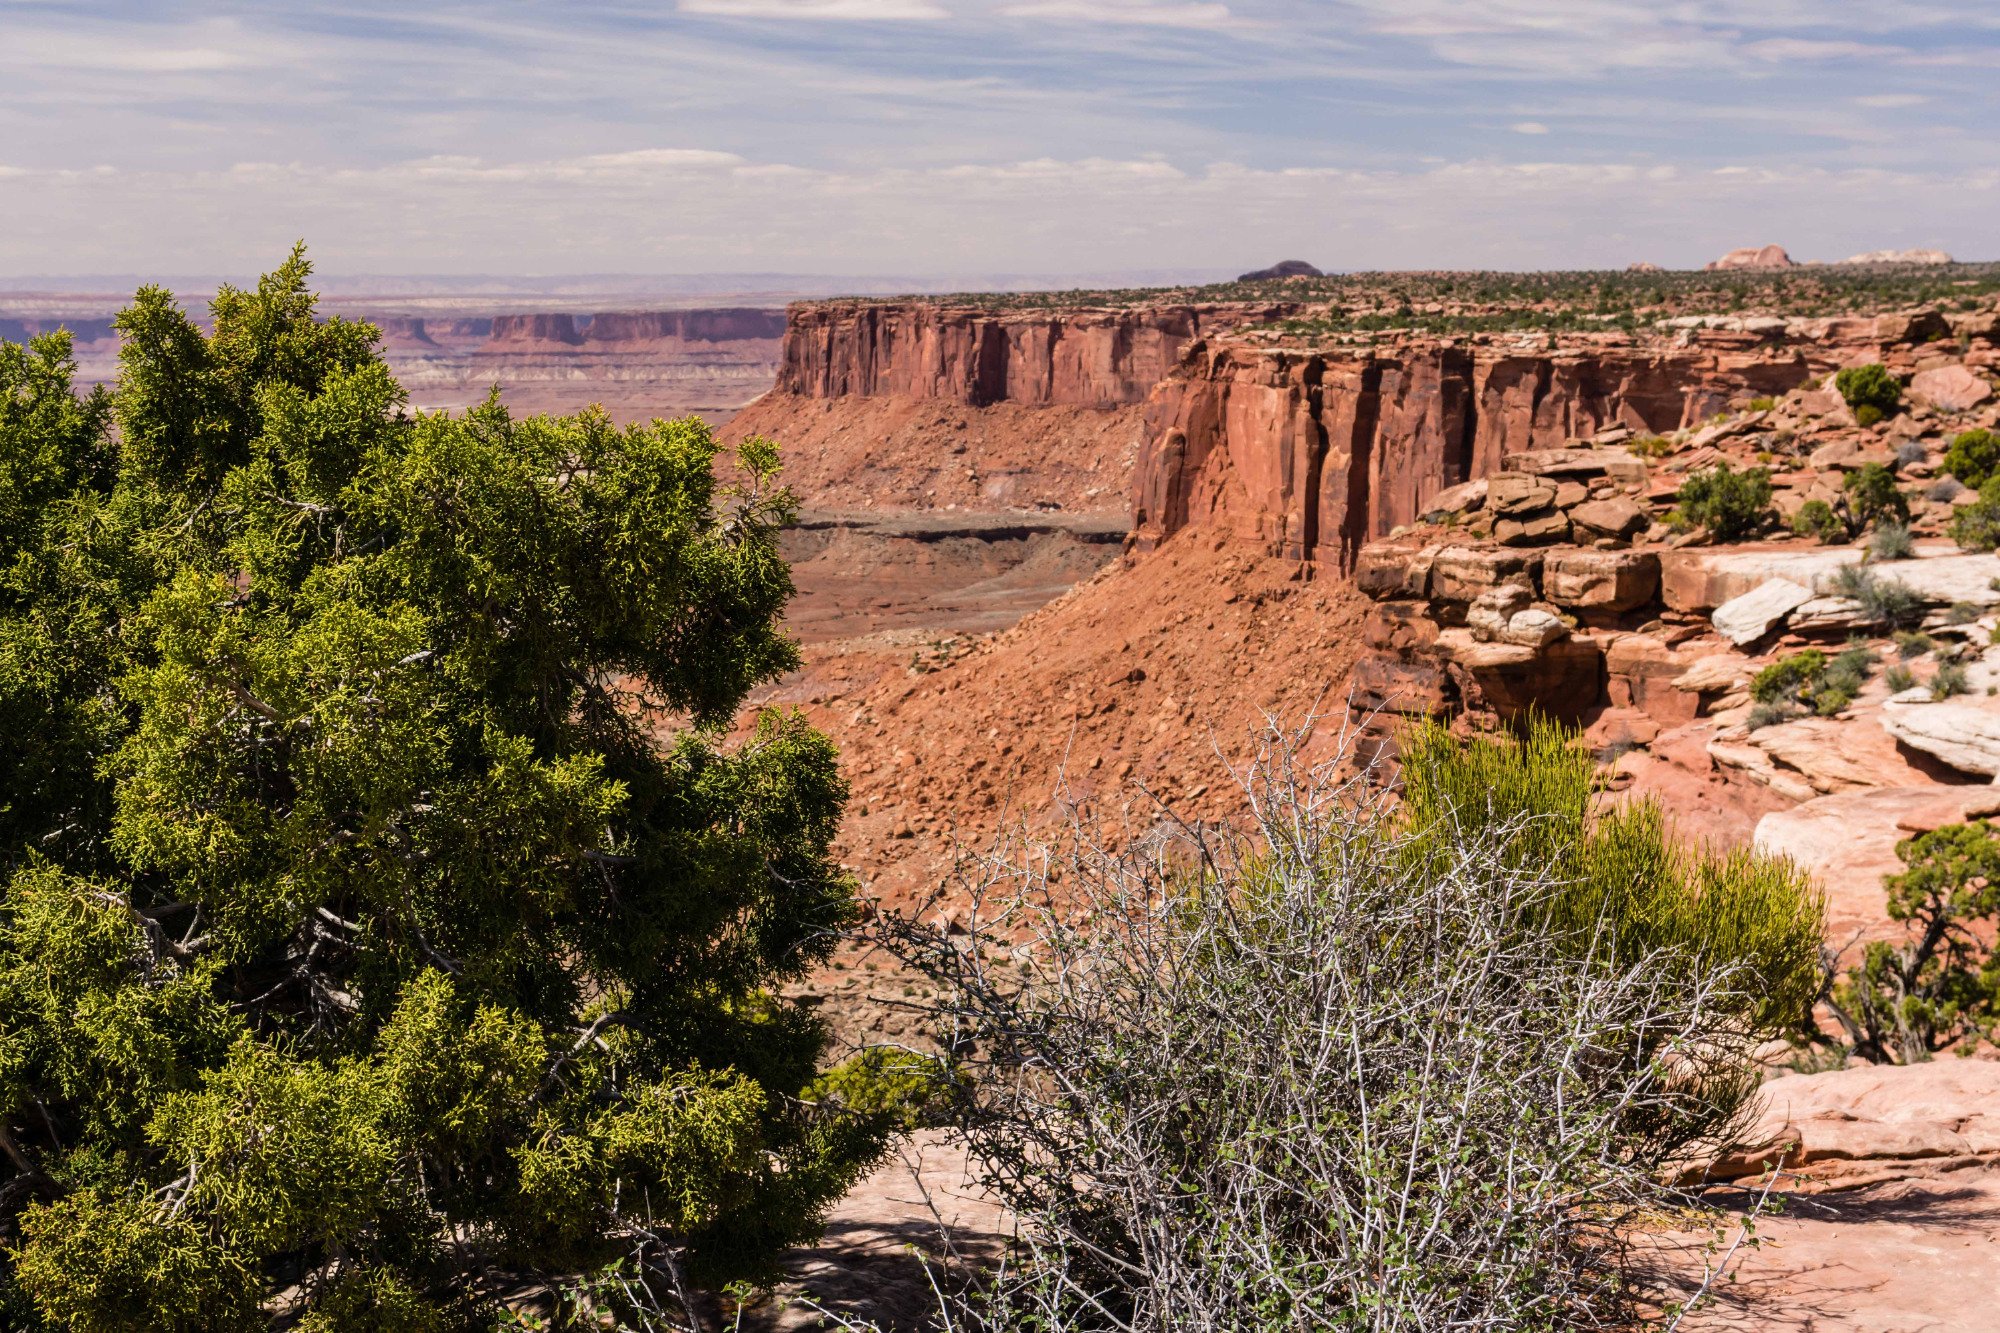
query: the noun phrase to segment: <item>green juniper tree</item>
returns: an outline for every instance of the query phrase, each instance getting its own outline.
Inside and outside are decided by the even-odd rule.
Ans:
[[[754,1276],[880,1153],[888,1113],[848,1108],[821,1071],[822,1027],[767,989],[816,959],[851,912],[851,886],[828,852],[846,793],[829,742],[794,716],[765,714],[747,743],[725,746],[722,730],[750,690],[796,660],[776,621],[791,589],[774,537],[790,512],[768,444],[745,449],[747,484],[725,493],[713,482],[714,437],[695,419],[621,430],[600,413],[514,421],[494,400],[460,417],[409,412],[365,325],[317,318],[301,251],[251,291],[223,290],[207,336],[155,287],[125,312],[118,391],[76,398],[64,339],[0,348],[0,828],[7,864],[0,927],[0,1325],[68,1331],[490,1328],[496,1285],[622,1267],[621,1300],[672,1309],[694,1285]]]

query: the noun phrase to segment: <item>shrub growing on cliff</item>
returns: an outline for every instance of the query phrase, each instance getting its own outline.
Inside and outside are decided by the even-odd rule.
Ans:
[[[1956,509],[1949,527],[1949,535],[1963,549],[1975,551],[1991,551],[2000,546],[2000,475],[1990,478],[1979,487],[1977,499]]]
[[[1855,411],[1858,421],[1863,408],[1873,412],[1873,421],[1862,421],[1863,426],[1872,424],[1894,414],[1901,403],[1902,387],[1899,380],[1881,363],[1872,363],[1843,369],[1835,376],[1835,387],[1849,407]]]
[[[1689,476],[1676,493],[1677,512],[1685,523],[1706,528],[1717,541],[1732,541],[1759,531],[1770,523],[1772,489],[1767,469],[1751,468],[1738,472],[1724,462]]]
[[[60,340],[0,352],[0,540],[9,546],[0,581],[6,886],[0,900],[0,1218],[6,1327],[77,1330],[464,1329],[490,1324],[493,1283],[627,1264],[626,1294],[650,1289],[672,1307],[687,1281],[753,1276],[876,1156],[889,1121],[815,1088],[822,1029],[764,987],[799,972],[850,913],[849,884],[827,851],[845,795],[828,742],[795,718],[767,714],[747,745],[723,748],[720,731],[750,688],[796,660],[775,622],[791,587],[774,539],[789,510],[765,446],[746,449],[747,489],[717,493],[712,435],[696,420],[620,430],[601,414],[514,421],[493,401],[459,418],[408,413],[365,325],[317,320],[297,254],[253,291],[223,290],[206,336],[154,287],[125,312],[115,448],[101,399],[74,401]]]
[[[1897,486],[1894,473],[1883,464],[1870,462],[1847,474],[1843,484],[1843,496],[1851,514],[1851,527],[1856,533],[1887,522],[1907,524],[1909,517],[1908,500]]]
[[[1815,499],[1805,502],[1794,516],[1791,526],[1795,535],[1815,537],[1822,545],[1842,543],[1851,539],[1852,534],[1845,519],[1826,501]]]
[[[1993,1040],[2000,1029],[2000,958],[1994,953],[1992,926],[2000,916],[2000,838],[1986,820],[1945,827],[1899,843],[1895,850],[1908,869],[1886,879],[1889,916],[1906,927],[1903,940],[1870,942],[1862,959],[1832,991],[1831,1007],[1854,1053],[1877,1063],[1915,1063],[1951,1047]]]
[[[1856,602],[1856,619],[1861,623],[1902,629],[1922,619],[1923,603],[1918,594],[1900,580],[1881,576],[1862,564],[1848,564],[1841,567],[1827,583],[1826,592]]]
[[[2000,470],[2000,435],[1986,428],[1978,428],[1957,434],[1945,454],[1942,463],[1942,470],[1968,487],[1979,488]]]
[[[970,942],[904,920],[884,926],[889,945],[944,988],[939,1011],[961,1076],[943,1083],[944,1107],[1023,1224],[1025,1255],[965,1323],[995,1329],[1546,1328],[1618,1323],[1643,1295],[1643,1276],[1622,1268],[1616,1228],[1629,1211],[1686,1201],[1665,1182],[1694,1145],[1728,1138],[1755,1079],[1749,1053],[1760,1039],[1801,1022],[1818,984],[1819,904],[1789,865],[1741,855],[1713,861],[1672,844],[1652,806],[1593,818],[1594,762],[1574,738],[1542,726],[1515,748],[1422,730],[1405,745],[1408,801],[1398,814],[1376,787],[1304,765],[1290,738],[1274,736],[1244,782],[1253,825],[1241,833],[1186,829],[1120,852],[1083,825],[1066,844],[989,864]]]

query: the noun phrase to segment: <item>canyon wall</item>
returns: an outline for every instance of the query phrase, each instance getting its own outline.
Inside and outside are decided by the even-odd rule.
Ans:
[[[1497,472],[1509,453],[1554,446],[1621,424],[1641,433],[1662,433],[1706,419],[1737,396],[1783,393],[1836,364],[1819,345],[1728,337],[1664,347],[1612,346],[1528,351],[1430,341],[1389,348],[1302,350],[1219,342],[1198,344],[1148,398],[1142,446],[1133,477],[1133,525],[1143,546],[1190,525],[1216,525],[1286,556],[1350,566],[1361,545],[1415,519],[1432,496],[1449,487]]]
[[[791,309],[776,392],[812,398],[877,397],[948,401],[976,407],[1000,403],[1109,409],[1137,404],[1175,368],[1191,342],[1239,326],[1284,317],[1292,308],[1273,304],[1168,305],[1117,309],[999,310],[916,301],[893,303],[855,301],[802,304]]]

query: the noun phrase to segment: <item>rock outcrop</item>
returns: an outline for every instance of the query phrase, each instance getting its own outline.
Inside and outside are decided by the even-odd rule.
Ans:
[[[1774,243],[1760,247],[1743,247],[1731,250],[1718,259],[1704,266],[1706,271],[1723,271],[1747,269],[1778,269],[1794,267],[1795,263],[1783,247]]]
[[[1956,262],[1950,254],[1936,248],[1913,248],[1898,250],[1892,249],[1874,250],[1855,255],[1838,262],[1844,265],[1878,265],[1901,264],[1936,266],[1949,265]]]
[[[1606,345],[1537,352],[1433,340],[1391,348],[1295,350],[1221,341],[1196,345],[1174,375],[1154,389],[1147,406],[1146,440],[1134,478],[1133,529],[1147,545],[1191,524],[1214,523],[1285,555],[1349,567],[1362,545],[1420,517],[1446,489],[1508,471],[1585,484],[1611,466],[1605,451],[1559,457],[1560,446],[1581,436],[1667,432],[1709,418],[1735,395],[1785,393],[1822,370],[1824,356],[1806,345],[1692,335],[1682,344],[1654,347]],[[1593,508],[1577,521],[1605,535],[1628,535],[1644,515],[1623,506]],[[1524,539],[1541,538],[1525,525],[1549,514],[1557,495],[1553,479],[1547,504],[1513,502]],[[1568,519],[1546,537],[1568,536]]]
[[[1243,274],[1237,278],[1237,282],[1253,282],[1303,278],[1320,278],[1326,276],[1321,270],[1307,261],[1291,259],[1282,261],[1270,267]]]
[[[791,307],[775,393],[818,398],[894,397],[982,406],[998,403],[1107,409],[1138,403],[1173,370],[1188,346],[1202,336],[1285,316],[1291,307],[1271,304],[1192,304],[1103,309],[999,309],[931,303],[850,301],[802,304]]]

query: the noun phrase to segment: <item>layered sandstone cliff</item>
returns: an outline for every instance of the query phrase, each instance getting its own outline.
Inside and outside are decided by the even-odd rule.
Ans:
[[[791,308],[776,393],[815,398],[876,397],[949,401],[977,407],[1000,403],[1109,409],[1138,403],[1176,367],[1187,347],[1199,338],[1284,316],[1290,307],[1267,304],[1196,304],[1097,309],[993,309],[928,302],[855,302],[812,303]]]
[[[1433,495],[1500,470],[1509,454],[1552,447],[1617,426],[1653,435],[1704,421],[1738,397],[1783,394],[1844,361],[1844,344],[1727,332],[1647,345],[1608,339],[1552,349],[1440,340],[1315,350],[1224,340],[1197,345],[1148,400],[1144,442],[1134,474],[1133,528],[1148,546],[1190,524],[1218,526],[1285,556],[1349,566],[1362,545],[1416,519]]]

